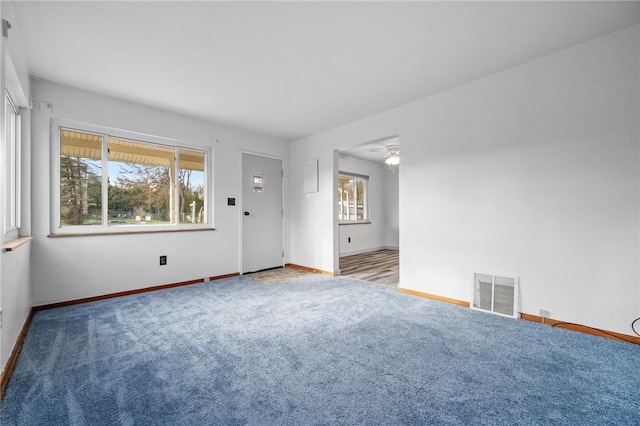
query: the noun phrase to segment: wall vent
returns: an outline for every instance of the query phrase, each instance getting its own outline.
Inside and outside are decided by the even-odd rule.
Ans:
[[[472,303],[471,308],[504,316],[518,318],[519,314],[517,306],[519,285],[519,277],[514,277],[475,273],[474,276]]]

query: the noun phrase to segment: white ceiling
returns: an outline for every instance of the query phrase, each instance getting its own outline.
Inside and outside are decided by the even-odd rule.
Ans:
[[[239,126],[291,140],[367,117],[638,23],[640,13],[639,2],[234,2],[181,2],[15,1],[3,4],[11,7],[15,16],[12,32],[22,39],[28,58],[28,73],[39,78],[70,85],[230,125]]]
[[[344,155],[383,164],[387,158],[388,154],[388,147],[393,146],[400,147],[400,140],[398,136],[390,138],[371,142],[361,145],[340,150],[340,154]]]

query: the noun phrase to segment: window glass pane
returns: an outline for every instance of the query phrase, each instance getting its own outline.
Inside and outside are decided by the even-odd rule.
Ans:
[[[175,164],[175,148],[145,144],[134,141],[109,138],[108,143],[108,211],[110,225],[131,225],[166,224],[175,223],[173,216],[174,197],[172,187]]]
[[[102,185],[101,181],[102,171],[101,159],[102,147],[102,136],[98,135],[67,130],[60,130],[60,226],[102,224]]]
[[[365,208],[366,204],[366,192],[367,180],[357,179],[357,191],[356,214],[356,220],[365,220],[366,218]]]
[[[5,105],[6,153],[6,161],[5,165],[6,175],[6,199],[5,232],[17,228],[18,208],[17,198],[18,196],[18,189],[17,185],[19,177],[18,174],[18,152],[19,146],[17,138],[18,134],[17,130],[18,118],[17,112],[9,97],[7,97]]]
[[[339,194],[340,216],[340,220],[356,220],[356,213],[355,209],[356,205],[357,188],[356,183],[356,178],[348,176],[339,176]]]
[[[204,223],[206,219],[205,212],[205,153],[191,150],[179,149],[179,223]]]

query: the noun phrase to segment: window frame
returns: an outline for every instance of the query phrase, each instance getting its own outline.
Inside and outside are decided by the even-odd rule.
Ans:
[[[16,239],[20,236],[21,220],[21,189],[22,181],[21,158],[22,148],[21,119],[20,110],[17,106],[8,90],[7,89],[5,99],[5,150],[6,156],[5,169],[5,193],[4,208],[5,216],[3,225],[4,241],[6,242]],[[9,117],[12,118],[13,133],[10,135]]]
[[[194,144],[185,141],[144,134],[102,126],[62,119],[51,119],[51,154],[50,161],[51,171],[50,236],[99,235],[206,230],[214,230],[213,223],[213,168],[212,147]],[[108,214],[109,207],[108,202],[108,145],[110,139],[131,141],[140,144],[174,149],[177,160],[180,150],[186,150],[204,153],[204,217],[202,223],[181,223],[179,219],[179,203],[175,204],[174,212],[175,222],[167,224],[122,225],[109,223]],[[62,130],[86,133],[102,136],[101,180],[102,188],[101,198],[102,202],[102,225],[69,225],[61,226],[61,208],[60,204],[61,188],[60,164],[61,160],[60,134]],[[179,179],[176,179],[171,189],[173,195],[177,201],[180,195]],[[176,161],[174,173],[180,169],[179,161]]]
[[[338,201],[339,211],[337,212],[339,225],[360,224],[367,224],[371,223],[369,212],[369,195],[370,191],[369,184],[370,178],[369,176],[351,172],[343,171],[338,171],[338,199],[340,196],[340,179],[344,177],[356,180],[355,185],[356,196],[355,198],[357,201],[357,181],[360,180],[367,182],[364,186],[363,207],[363,219],[340,219],[340,211],[341,207],[339,198]],[[358,207],[356,200],[355,209],[357,218],[357,211]]]

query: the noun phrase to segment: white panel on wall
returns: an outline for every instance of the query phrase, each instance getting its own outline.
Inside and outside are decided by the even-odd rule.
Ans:
[[[311,193],[318,192],[318,161],[319,160],[315,159],[304,161],[303,168],[303,189],[304,193]]]

